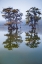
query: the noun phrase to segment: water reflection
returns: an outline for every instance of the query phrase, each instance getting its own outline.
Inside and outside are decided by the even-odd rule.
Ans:
[[[31,48],[37,48],[38,46],[39,43],[40,45],[39,39],[40,41],[40,36],[39,38],[37,31],[36,33],[36,28],[32,28],[31,31],[28,32],[30,33],[26,32],[26,39],[25,37],[26,45],[29,46]]]
[[[7,35],[7,39],[3,42],[4,46],[4,48],[7,48],[8,50],[12,50],[12,48],[18,48],[21,42],[22,44],[23,41],[20,33],[17,29],[13,32],[12,30],[9,30],[8,34],[5,34],[6,37]]]

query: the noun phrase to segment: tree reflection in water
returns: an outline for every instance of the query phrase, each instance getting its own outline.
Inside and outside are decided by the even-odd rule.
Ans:
[[[14,34],[12,30],[9,30],[9,33],[4,35],[8,37],[7,38],[6,41],[3,42],[4,46],[4,48],[8,48],[8,50],[12,50],[12,48],[18,48],[21,42],[22,44],[23,41],[21,35],[21,33],[20,35],[17,29],[14,31]]]
[[[36,31],[35,27],[33,30],[33,27],[31,31],[29,31],[29,34],[27,31],[25,41],[26,41],[26,45],[30,47],[31,48],[37,48],[39,46],[37,45],[41,43],[39,42],[40,38],[36,32]]]

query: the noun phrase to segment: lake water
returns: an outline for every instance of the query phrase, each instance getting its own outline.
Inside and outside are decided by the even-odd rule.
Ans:
[[[41,33],[38,27],[37,32],[36,36],[34,33],[32,34],[28,31],[31,30],[27,27],[29,26],[25,26],[25,25],[20,28],[22,29],[16,30],[13,32],[7,32],[9,31],[4,29],[6,28],[2,27],[0,30],[0,64],[42,64],[42,31]],[[35,37],[36,37],[36,38],[35,39]]]

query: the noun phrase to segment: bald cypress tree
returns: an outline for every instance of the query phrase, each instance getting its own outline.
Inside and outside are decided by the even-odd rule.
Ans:
[[[41,15],[40,9],[39,9],[35,7],[31,7],[30,9],[26,11],[27,13],[26,17],[28,25],[29,24],[32,28],[36,28],[35,27],[40,19],[41,19],[40,15]]]
[[[23,14],[18,10],[20,9],[14,9],[10,7],[8,8],[4,8],[2,11],[3,15],[2,16],[9,22],[5,24],[8,25],[8,29],[11,29],[9,28],[13,29],[15,27],[12,25],[16,24],[15,28],[17,29],[18,28],[17,24],[21,21],[22,17]]]

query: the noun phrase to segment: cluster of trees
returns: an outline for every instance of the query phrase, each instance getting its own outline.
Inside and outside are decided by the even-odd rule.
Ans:
[[[15,27],[16,26],[17,29],[19,27],[16,25],[20,22],[21,22],[22,17],[23,13],[20,12],[19,9],[14,9],[10,7],[8,8],[4,8],[2,11],[3,15],[2,15],[7,21],[8,19],[8,23],[5,24],[8,25],[8,29],[14,29]],[[30,9],[25,12],[27,12],[26,19],[26,23],[29,23],[30,27],[31,25],[33,29],[36,25],[39,19],[40,20],[41,19],[40,15],[41,15],[40,9],[39,9],[35,7],[31,7]],[[13,25],[15,24],[15,26]]]
[[[8,29],[14,29],[16,25],[17,30],[18,28],[17,24],[20,22],[21,22],[22,16],[23,14],[18,10],[20,9],[14,9],[10,7],[8,8],[4,8],[2,11],[3,15],[2,15],[8,22],[4,25],[8,25]],[[15,25],[15,26],[14,27],[14,25]]]
[[[19,36],[17,32],[18,32],[17,28],[18,30],[18,25],[16,24],[21,23],[21,18],[22,20],[23,13],[20,12],[19,9],[14,9],[10,7],[8,8],[4,8],[2,11],[3,15],[2,15],[8,22],[4,25],[8,25],[9,33],[9,34],[4,35],[8,37],[5,42],[2,43],[7,45],[4,45],[4,47],[9,49],[10,50],[13,48],[18,48],[19,47],[19,43],[22,43],[23,41],[20,35]],[[40,16],[41,14],[40,9],[36,8],[37,7],[34,7],[30,8],[30,9],[25,12],[27,12],[26,19],[27,20],[26,23],[27,24],[33,28],[30,29],[32,30],[28,32],[30,33],[26,33],[26,37],[27,36],[25,39],[27,47],[28,46],[31,48],[37,47],[40,42],[39,43],[40,38],[38,36],[36,32],[36,26],[38,22],[41,18]],[[12,29],[13,30],[16,29],[16,31],[13,35],[12,33]],[[13,44],[13,42],[14,42],[14,43]]]
[[[33,28],[37,27],[36,26],[36,25],[41,18],[40,16],[41,14],[40,9],[36,8],[37,7],[33,7],[26,11],[27,13],[26,17],[27,21],[26,23],[29,23],[29,27],[30,26]]]

